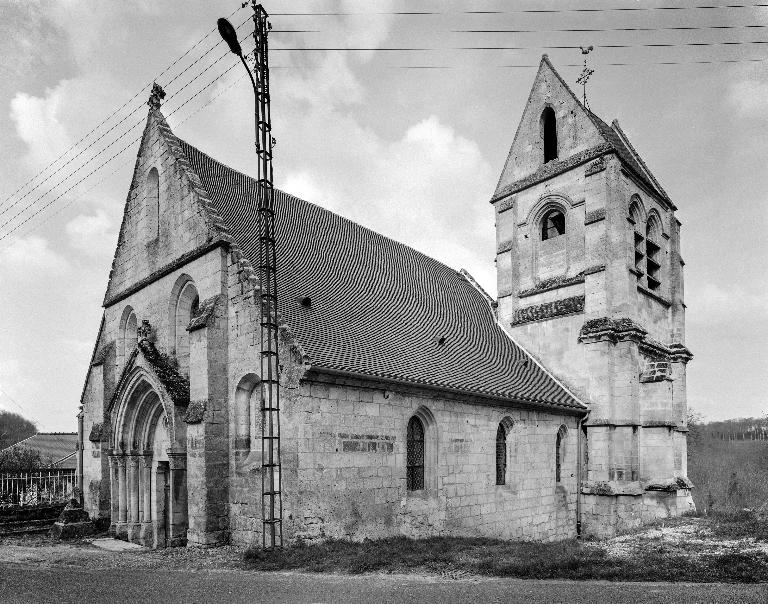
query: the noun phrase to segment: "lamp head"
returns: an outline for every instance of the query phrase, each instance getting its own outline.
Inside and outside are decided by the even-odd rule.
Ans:
[[[238,41],[236,30],[228,20],[224,18],[219,18],[217,21],[217,25],[219,32],[224,40],[228,45],[231,51],[238,56],[242,56],[242,49]]]

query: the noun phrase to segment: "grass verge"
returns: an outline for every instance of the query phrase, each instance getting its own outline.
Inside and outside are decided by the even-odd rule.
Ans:
[[[768,582],[768,555],[761,551],[733,552],[688,556],[662,543],[650,542],[632,557],[610,557],[599,543],[581,543],[574,540],[551,544],[512,542],[488,539],[440,537],[420,540],[399,537],[374,541],[354,542],[342,540],[332,540],[316,545],[297,545],[268,554],[254,547],[246,551],[245,559],[249,567],[258,570],[299,570],[311,572],[337,572],[355,574],[371,572],[404,573],[420,572],[433,573],[457,573],[516,578],[634,581],[746,582]]]

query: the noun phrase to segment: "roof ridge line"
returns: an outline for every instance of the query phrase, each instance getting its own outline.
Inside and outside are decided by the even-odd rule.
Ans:
[[[416,249],[412,246],[385,235],[327,208],[283,190],[276,187],[273,190],[277,193],[281,193],[302,202],[320,209],[369,232],[376,236],[408,249],[438,264],[444,268],[454,272],[460,275],[460,271],[429,255]],[[223,163],[197,148],[186,140],[176,137],[180,141],[192,148],[199,153],[222,167],[246,178],[256,184],[256,180],[251,176]]]
[[[487,302],[491,304],[491,308],[493,309],[494,300],[469,272],[466,269],[462,268],[459,272],[462,277],[463,277],[481,293]],[[493,314],[495,315],[495,311]]]
[[[614,119],[611,126],[627,146],[630,151],[643,169],[648,177],[652,181],[667,200],[670,200],[669,196],[649,168],[632,144],[628,137],[620,126],[618,119]]]
[[[194,169],[180,144],[181,139],[174,133],[161,111],[157,108],[158,122],[158,132],[164,139],[170,151],[174,154],[183,173],[192,184],[198,203],[204,209],[204,217],[209,228],[217,232],[230,242],[233,238],[222,218],[210,199],[210,194],[205,188],[200,177]]]
[[[493,300],[468,272],[463,269],[462,276],[469,277],[467,281],[479,291],[485,298],[495,322],[503,333],[505,335],[548,376],[563,390],[578,403],[589,411],[589,406],[556,376],[540,362],[505,329],[498,316],[493,305]]]

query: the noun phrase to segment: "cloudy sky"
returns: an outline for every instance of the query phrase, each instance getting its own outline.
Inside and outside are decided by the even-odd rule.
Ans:
[[[278,186],[408,244],[455,267],[468,269],[486,289],[495,294],[493,213],[489,201],[543,52],[575,90],[581,56],[578,45],[595,45],[590,60],[596,71],[588,90],[592,110],[608,121],[616,118],[678,206],[686,268],[687,343],[696,356],[688,372],[689,405],[712,419],[767,413],[768,271],[766,202],[768,135],[768,7],[657,9],[661,7],[691,7],[702,2],[604,0],[517,2],[501,0],[271,0],[265,4],[272,17],[271,51],[274,132],[277,139],[275,171]],[[230,15],[249,51],[247,11],[231,0],[45,2],[0,0],[0,408],[23,412],[45,430],[73,430],[87,365],[99,324],[104,290],[153,78],[167,89],[164,112],[177,135],[235,168],[252,173],[251,93],[240,67],[212,31],[217,17]],[[514,30],[494,33],[462,30]]]

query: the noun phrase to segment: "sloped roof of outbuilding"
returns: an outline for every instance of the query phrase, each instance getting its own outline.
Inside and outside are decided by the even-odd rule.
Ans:
[[[318,206],[277,190],[275,196],[278,267],[278,309],[315,368],[441,388],[497,399],[582,411],[587,409],[508,337],[496,321],[488,299],[457,271],[417,251]],[[222,164],[180,139],[178,143],[235,243],[255,268],[258,262],[256,181]],[[311,299],[308,306],[300,302],[305,298]]]

